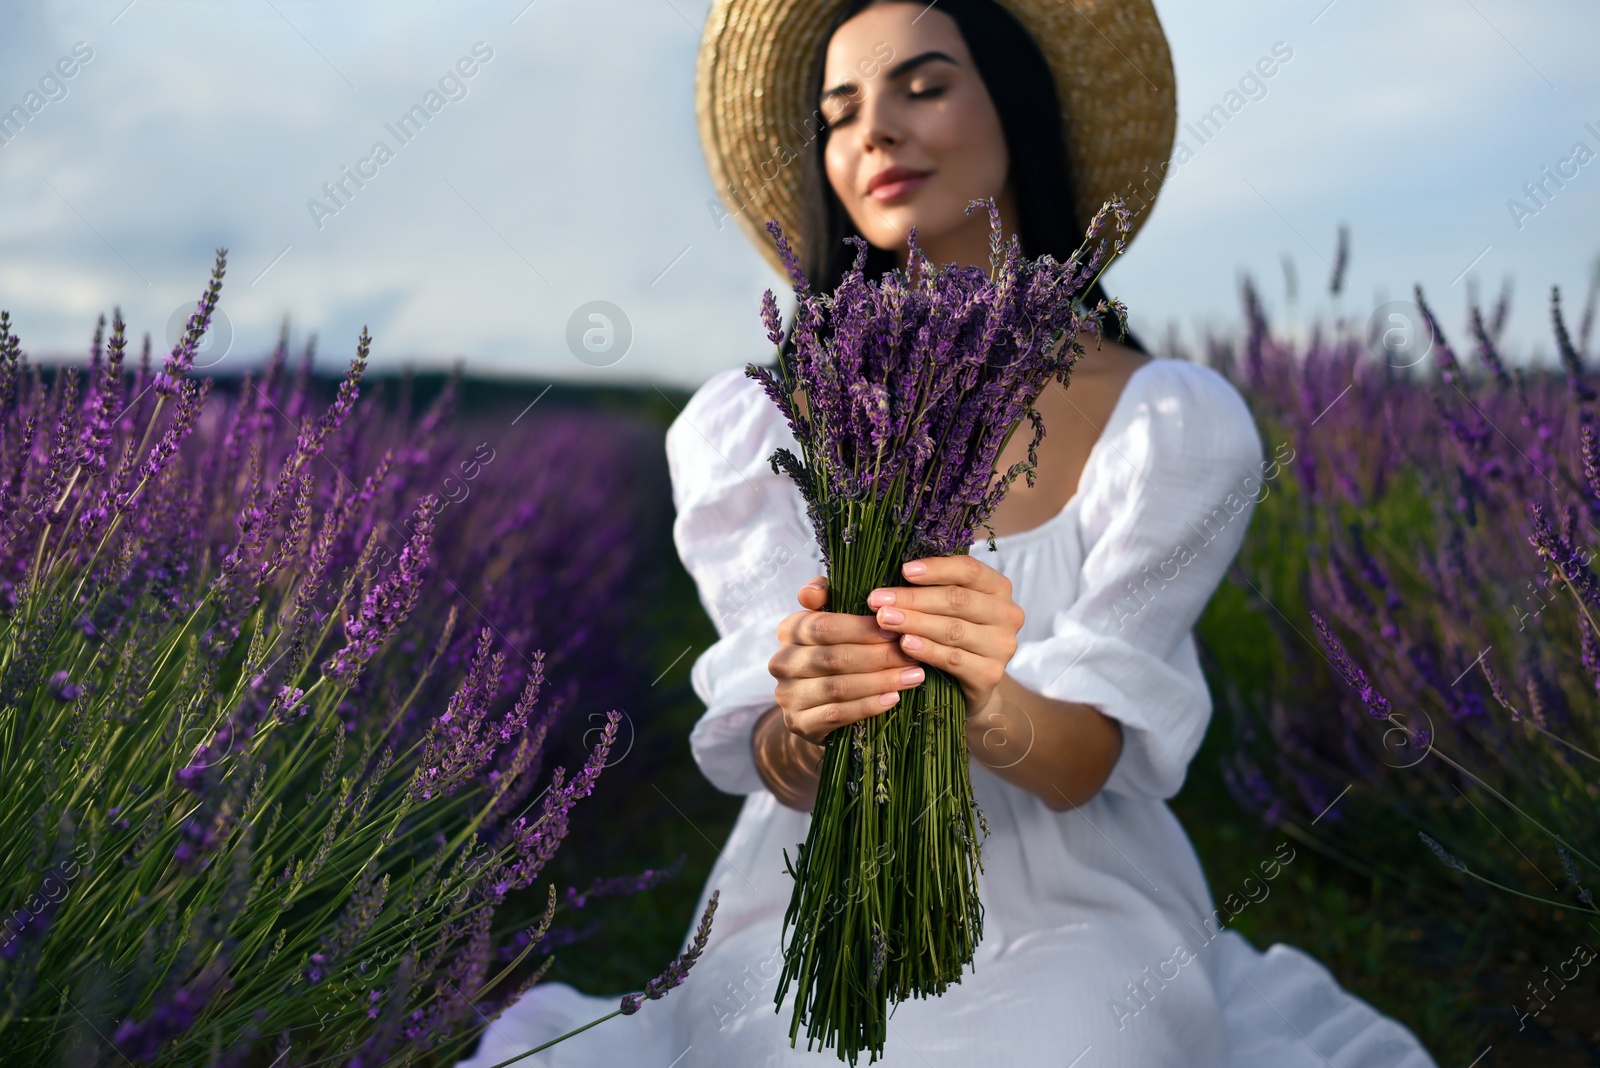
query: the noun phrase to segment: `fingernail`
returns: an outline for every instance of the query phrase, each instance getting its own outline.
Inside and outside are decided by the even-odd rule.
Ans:
[[[879,610],[879,618],[883,623],[892,624],[902,623],[904,620],[904,614],[898,610],[891,608],[884,608]]]
[[[900,675],[900,682],[907,684],[921,683],[924,674],[923,669],[919,667],[911,667],[903,670]]]
[[[869,595],[868,602],[870,607],[880,607],[886,605],[890,605],[895,603],[895,596],[893,592],[885,590],[878,590]]]
[[[927,565],[921,562],[915,561],[906,563],[903,567],[903,574],[910,576],[923,574],[927,569]]]
[[[898,700],[898,694],[892,692],[879,695],[879,701],[880,705],[885,706],[891,705]]]
[[[921,648],[923,644],[922,640],[918,636],[908,634],[904,636],[903,647],[908,650],[916,650]]]

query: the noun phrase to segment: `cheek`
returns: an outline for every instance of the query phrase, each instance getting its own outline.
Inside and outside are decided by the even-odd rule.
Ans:
[[[857,165],[857,154],[850,152],[842,143],[843,139],[835,138],[830,140],[824,151],[824,168],[828,180],[842,201],[847,204],[856,198],[851,185],[855,179],[855,169]]]
[[[862,181],[860,154],[857,149],[848,146],[848,139],[843,137],[831,142],[824,150],[824,168],[827,179],[860,233],[870,243],[881,248],[892,248],[902,243],[904,239],[889,219],[896,213],[892,209],[876,209],[866,204],[863,196],[856,191],[858,181]]]
[[[987,99],[964,95],[942,108],[929,110],[917,125],[917,141],[946,180],[945,187],[948,194],[959,199],[958,211],[964,211],[968,198],[999,195],[1007,177],[1008,157],[999,119]]]
[[[1008,170],[1008,154],[1003,133],[998,116],[987,102],[976,103],[964,109],[960,119],[966,151],[967,168],[974,183],[987,194],[998,195],[1006,179]]]

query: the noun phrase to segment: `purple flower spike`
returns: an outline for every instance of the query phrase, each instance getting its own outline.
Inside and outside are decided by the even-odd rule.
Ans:
[[[1583,885],[1579,872],[1568,850],[1562,845],[1558,845],[1558,852],[1564,874],[1582,902],[1592,908],[1594,907],[1593,892]]]
[[[1457,872],[1464,873],[1468,870],[1466,865],[1449,853],[1435,840],[1424,832],[1418,831],[1419,836],[1429,847],[1436,856],[1448,867]]]
[[[183,378],[192,367],[197,348],[209,325],[218,301],[226,264],[227,249],[218,249],[211,281],[198,303],[195,312],[189,318],[184,334],[165,361],[163,371],[158,375],[155,385],[156,391],[166,397],[177,393]]]
[[[412,525],[412,537],[390,573],[382,580],[374,584],[354,617],[345,617],[345,632],[349,644],[324,664],[324,673],[336,681],[351,684],[364,665],[408,616],[418,596],[432,538],[435,518],[443,506],[438,496],[430,494],[422,498]]]
[[[232,984],[226,977],[227,961],[216,959],[192,982],[180,987],[159,1004],[143,1022],[125,1018],[111,1037],[112,1043],[123,1056],[139,1061],[152,1062],[157,1060],[169,1039],[186,1033],[217,992],[231,989]]]
[[[720,890],[713,890],[698,927],[692,943],[687,950],[667,966],[665,970],[647,984],[641,997],[658,1001],[671,989],[682,984],[694,964],[705,948],[711,929],[713,915],[717,907]],[[620,1009],[624,1015],[636,1013],[642,1003],[640,994],[629,994],[622,998]]]
[[[50,693],[58,700],[69,703],[82,693],[83,687],[71,681],[68,671],[63,670],[55,673],[50,679]]]
[[[1528,509],[1534,529],[1528,540],[1540,556],[1558,569],[1561,575],[1574,589],[1592,614],[1600,615],[1600,582],[1590,569],[1582,553],[1570,539],[1553,530],[1545,508],[1536,502],[1530,504]]]
[[[871,939],[872,949],[871,970],[869,980],[869,987],[876,987],[881,975],[887,959],[887,940],[878,921],[873,921],[871,928]]]
[[[588,888],[581,893],[570,886],[565,895],[567,907],[581,909],[592,899],[614,895],[630,896],[652,888],[677,874],[686,859],[686,854],[680,852],[672,864],[663,869],[648,869],[635,876],[620,876],[593,880]]]
[[[1387,720],[1392,712],[1389,701],[1371,684],[1364,671],[1354,664],[1334,637],[1325,619],[1313,609],[1311,614],[1318,633],[1336,668],[1349,684],[1356,689],[1361,699],[1375,718]]]

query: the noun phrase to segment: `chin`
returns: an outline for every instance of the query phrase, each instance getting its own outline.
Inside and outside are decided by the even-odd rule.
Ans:
[[[893,212],[880,208],[875,211],[870,204],[867,210],[871,213],[873,225],[869,228],[858,227],[869,242],[876,247],[897,250],[907,249],[910,229],[915,226],[919,246],[926,248],[930,240],[948,232],[950,228],[942,213],[933,221],[928,221],[931,213],[914,211]]]
[[[918,244],[925,247],[931,242],[936,243],[975,224],[981,225],[986,233],[989,225],[987,215],[980,209],[969,216],[965,214],[966,200],[956,204],[944,202],[933,204],[916,205],[902,217],[894,218],[895,224],[902,233],[908,233],[911,226],[917,227]],[[906,243],[904,238],[899,240],[902,246]]]

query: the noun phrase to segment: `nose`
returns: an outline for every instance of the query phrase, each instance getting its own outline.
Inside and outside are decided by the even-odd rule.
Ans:
[[[862,102],[858,114],[858,127],[863,140],[863,148],[893,148],[904,140],[904,132],[897,118],[877,93],[869,93]]]

